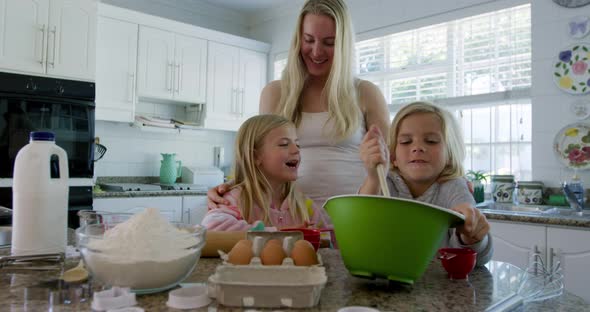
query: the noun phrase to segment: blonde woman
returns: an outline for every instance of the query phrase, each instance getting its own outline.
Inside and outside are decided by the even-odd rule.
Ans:
[[[374,84],[354,77],[354,34],[348,11],[344,0],[307,0],[301,9],[291,43],[287,64],[280,81],[273,81],[264,88],[261,95],[260,112],[278,114],[292,121],[296,126],[301,148],[302,163],[300,169],[298,184],[302,191],[319,205],[323,205],[326,199],[335,195],[356,193],[366,174],[362,161],[358,157],[361,140],[370,126],[374,126],[384,133],[388,132],[389,114],[383,96]],[[227,203],[219,196],[227,190],[229,185],[223,184],[208,191],[209,208],[215,208],[218,203],[223,204]]]
[[[300,158],[297,136],[293,123],[282,117],[275,115],[260,115],[249,118],[239,129],[235,145],[235,160],[234,164],[235,178],[235,183],[228,192],[224,193],[224,198],[229,203],[209,211],[201,223],[210,230],[219,231],[244,231],[252,227],[259,222],[263,222],[265,227],[285,228],[290,227],[301,227],[310,224],[318,228],[330,228],[329,218],[323,209],[307,202],[305,196],[295,188]]]
[[[455,229],[450,229],[447,238],[441,245],[453,247],[469,247],[477,252],[477,265],[483,265],[491,259],[493,251],[491,238],[489,234],[490,227],[485,216],[475,207],[475,201],[463,177],[463,164],[465,149],[460,129],[456,121],[448,111],[426,102],[414,102],[402,108],[396,115],[391,127],[389,149],[386,145],[385,141],[377,129],[372,128],[365,137],[361,146],[361,157],[369,173],[358,193],[375,195],[380,193],[378,176],[375,167],[380,163],[387,167],[391,164],[393,168],[387,179],[389,189],[392,196],[416,200],[455,210],[465,216],[465,224]]]

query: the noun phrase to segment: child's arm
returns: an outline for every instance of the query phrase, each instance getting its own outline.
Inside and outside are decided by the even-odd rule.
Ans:
[[[383,164],[387,173],[389,169],[389,152],[382,134],[376,126],[371,126],[371,127],[363,139],[360,146],[360,156],[367,172],[367,176],[364,180],[359,190],[359,194],[376,195],[380,193],[380,189],[379,180],[376,168],[377,164]]]
[[[311,199],[306,199],[306,206],[308,213],[310,217],[310,222],[314,228],[323,229],[332,229],[333,226],[329,217],[327,213],[323,208],[316,205]]]
[[[209,230],[216,231],[247,231],[251,226],[243,218],[238,207],[239,192],[237,189],[226,193],[222,196],[230,205],[220,205],[215,209],[210,209],[201,223],[204,226]]]

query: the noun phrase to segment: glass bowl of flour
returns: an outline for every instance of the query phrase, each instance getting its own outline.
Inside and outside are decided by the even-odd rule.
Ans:
[[[153,293],[172,288],[189,276],[196,266],[205,242],[205,228],[199,225],[172,223],[159,214],[158,210],[149,208],[144,211],[122,219],[126,221],[91,224],[85,225],[77,230],[78,247],[86,266],[94,280],[102,284],[110,286],[130,287],[135,293],[142,294]]]

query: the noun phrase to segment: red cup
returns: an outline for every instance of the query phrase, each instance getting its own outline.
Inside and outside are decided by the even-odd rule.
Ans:
[[[292,231],[298,231],[303,233],[304,239],[310,242],[316,251],[317,251],[320,245],[320,237],[321,233],[320,230],[315,229],[303,228],[288,228],[286,229],[281,229],[281,231],[289,232]]]
[[[477,253],[473,250],[469,248],[442,248],[438,250],[438,259],[440,259],[443,267],[448,273],[449,278],[455,280],[466,279],[468,275],[474,268],[476,263],[476,259]]]

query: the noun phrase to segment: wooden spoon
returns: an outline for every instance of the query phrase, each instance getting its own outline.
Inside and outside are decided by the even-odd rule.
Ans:
[[[81,258],[77,266],[64,272],[61,279],[68,283],[72,283],[83,282],[87,280],[88,278],[88,271],[84,268],[84,264]]]
[[[380,185],[383,196],[387,197],[391,197],[390,194],[387,184],[386,179],[385,169],[383,165],[384,164],[378,164],[376,168],[377,170]]]

